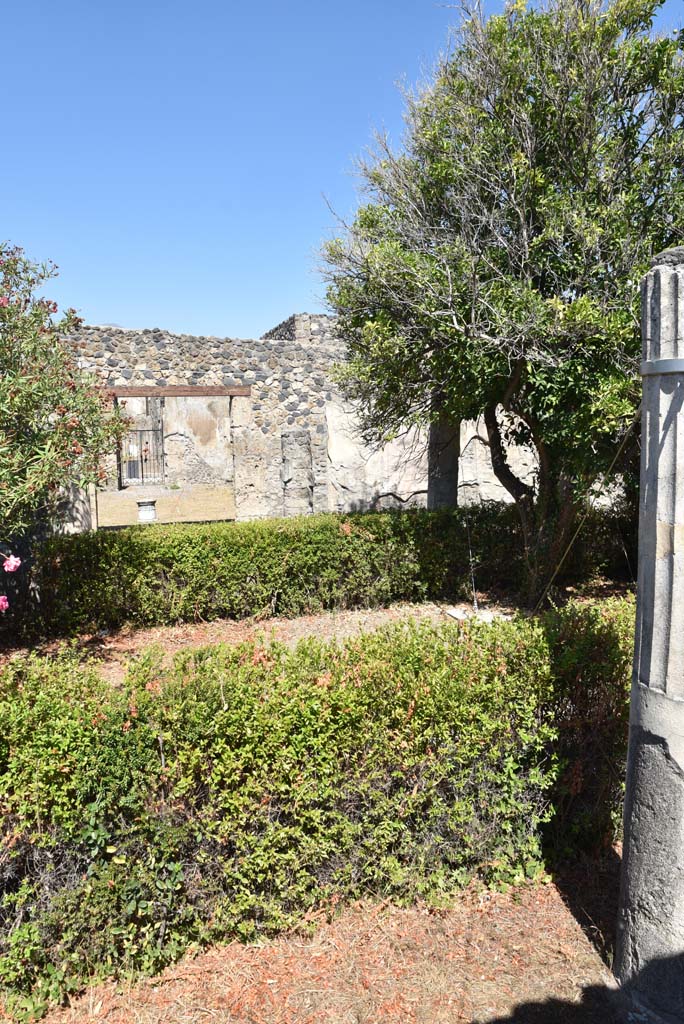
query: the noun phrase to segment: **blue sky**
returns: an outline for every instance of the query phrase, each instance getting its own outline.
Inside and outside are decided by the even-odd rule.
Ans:
[[[354,160],[368,146],[377,127],[400,139],[403,102],[398,83],[414,84],[424,78],[446,43],[456,12],[445,3],[428,0],[291,0],[287,2],[228,0],[39,0],[5,5],[2,18],[4,159],[0,168],[0,237],[22,245],[34,259],[52,258],[60,266],[60,277],[46,291],[61,304],[76,306],[89,323],[115,323],[129,327],[163,327],[177,332],[255,337],[293,312],[322,310],[324,286],[317,271],[319,245],[336,227],[328,206],[347,217],[356,204]],[[684,21],[683,0],[668,0],[663,19],[668,26]],[[501,10],[502,0],[490,0],[488,10]]]

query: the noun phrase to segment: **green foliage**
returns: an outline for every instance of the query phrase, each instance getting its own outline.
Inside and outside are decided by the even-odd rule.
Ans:
[[[362,411],[366,434],[375,440],[393,434],[409,423],[485,416],[493,469],[519,505],[532,592],[542,586],[547,564],[573,530],[576,513],[592,483],[610,467],[638,406],[639,312],[638,282],[655,253],[679,242],[684,214],[684,88],[683,33],[657,39],[650,30],[661,0],[546,0],[508,5],[504,13],[484,19],[477,4],[463,21],[448,59],[438,69],[431,87],[409,101],[404,151],[395,154],[381,138],[376,155],[363,168],[370,198],[347,234],[327,247],[331,300],[347,343],[348,361],[342,371],[344,388]],[[538,465],[534,489],[510,470],[502,441],[522,441],[536,449]],[[629,448],[616,470],[626,472]]]
[[[517,566],[510,554],[510,535],[516,524],[510,509],[478,509],[477,517],[464,511],[361,514],[347,516],[325,515],[247,523],[141,527],[51,539],[38,554],[30,583],[40,595],[40,607],[22,609],[11,622],[17,631],[39,627],[50,633],[72,633],[79,630],[117,626],[123,623],[160,624],[228,617],[295,615],[324,609],[379,605],[393,601],[454,596],[468,591],[470,569],[467,518],[481,587],[497,579],[514,584]]]
[[[544,618],[544,626],[553,657],[552,672],[553,687],[549,710],[553,717],[558,737],[555,749],[559,760],[559,772],[553,794],[554,815],[546,829],[546,839],[558,858],[580,849],[595,850],[608,847],[620,833],[629,719],[629,688],[625,685],[631,674],[634,632],[634,606],[632,601],[614,600],[593,604],[572,604],[560,611],[551,611]]]
[[[573,800],[603,816],[604,808],[582,799],[583,791],[607,794],[589,775],[617,767],[624,748],[627,628],[634,606],[626,601],[603,610],[577,606],[536,621],[468,623],[436,628],[403,626],[356,638],[341,646],[309,639],[294,649],[261,643],[187,651],[163,668],[160,651],[149,651],[132,664],[123,688],[111,688],[66,649],[53,660],[15,656],[0,674],[0,803],[3,847],[0,859],[0,981],[17,1016],[42,1009],[94,977],[158,971],[191,946],[234,937],[254,939],[301,921],[307,911],[370,895],[441,902],[475,874],[495,886],[524,880],[541,870],[541,829],[551,816],[550,791],[564,795],[568,765],[585,736],[604,737],[601,762],[584,762],[586,783],[572,789]],[[600,706],[604,689],[620,724],[583,720]],[[564,797],[563,822],[573,820],[573,809]],[[584,660],[600,646],[603,659],[592,664]],[[565,842],[573,831],[566,828],[555,836]]]
[[[53,277],[56,269],[49,264],[37,265],[27,260],[20,249],[0,242],[0,540],[7,541],[33,525],[37,516],[54,507],[62,490],[72,484],[83,486],[100,480],[102,456],[112,451],[121,432],[121,421],[111,410],[104,390],[78,369],[76,358],[60,338],[79,325],[73,309],[55,321],[56,303],[35,294],[47,278]]]
[[[15,595],[4,636],[69,635],[79,631],[117,627],[124,623],[163,624],[228,617],[295,615],[323,609],[376,606],[399,600],[449,599],[471,597],[471,550],[477,588],[505,587],[514,593],[521,577],[519,527],[513,508],[500,506],[480,507],[475,510],[392,512],[345,516],[325,515],[250,523],[136,527],[114,532],[105,531],[50,539],[37,553],[34,568],[17,581],[27,587],[23,602]],[[564,568],[566,578],[585,577],[593,571],[626,572],[620,537],[628,532],[619,516],[595,512]]]

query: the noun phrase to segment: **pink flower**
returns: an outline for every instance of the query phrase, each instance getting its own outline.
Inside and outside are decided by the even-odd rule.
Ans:
[[[9,607],[9,602],[7,596],[3,595],[0,595],[0,612],[6,612]]]
[[[6,296],[0,296],[0,307],[7,307],[9,304],[9,298]]]
[[[18,556],[10,555],[5,558],[3,565],[5,572],[15,572],[21,566],[21,560]]]

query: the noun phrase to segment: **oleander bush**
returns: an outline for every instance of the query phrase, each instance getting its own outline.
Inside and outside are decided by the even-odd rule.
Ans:
[[[235,937],[256,938],[302,921],[309,911],[367,895],[441,902],[474,875],[496,885],[534,877],[542,866],[543,830],[552,828],[558,798],[563,820],[551,840],[572,844],[575,818],[606,817],[601,801],[618,799],[617,789],[597,784],[591,773],[620,772],[624,749],[627,655],[632,604],[624,601],[595,608],[576,606],[532,620],[391,628],[339,644],[305,640],[294,649],[263,642],[186,651],[165,668],[159,651],[148,652],[132,663],[124,686],[114,689],[66,648],[53,659],[15,655],[0,673],[0,806],[2,810],[0,977],[12,1014],[26,1018],[99,976],[157,971],[193,946]],[[592,765],[584,748],[588,736],[600,756]],[[607,720],[610,707],[621,725]]]
[[[127,622],[139,625],[165,624],[228,617],[294,615],[327,609],[382,605],[397,600],[456,599],[471,594],[471,570],[480,589],[496,587],[514,593],[521,578],[520,539],[516,513],[511,507],[494,505],[440,512],[387,512],[341,516],[333,514],[258,522],[138,527],[53,538],[40,546],[33,559],[25,557],[26,572],[15,583],[25,593],[12,593],[10,613],[3,622],[5,643],[42,635],[68,636],[78,632],[117,627]],[[580,544],[576,545],[559,579],[582,579],[597,571],[620,574],[630,569],[626,557],[624,516],[594,512]]]

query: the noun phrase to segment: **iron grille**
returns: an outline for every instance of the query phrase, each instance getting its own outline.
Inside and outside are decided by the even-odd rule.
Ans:
[[[154,429],[131,430],[124,440],[121,452],[121,486],[154,483],[163,483],[164,475],[164,464],[163,435],[161,430]]]

